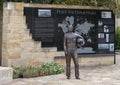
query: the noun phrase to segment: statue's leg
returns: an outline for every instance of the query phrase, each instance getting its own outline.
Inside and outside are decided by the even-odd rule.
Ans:
[[[75,77],[78,78],[79,78],[79,62],[77,54],[77,51],[75,51],[72,57],[73,59],[73,60],[75,67]]]
[[[66,57],[66,75],[69,80],[71,73],[70,69],[71,61],[71,56],[68,54]]]

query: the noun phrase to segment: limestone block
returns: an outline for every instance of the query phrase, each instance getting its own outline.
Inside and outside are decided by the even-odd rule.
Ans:
[[[13,42],[11,41],[15,42],[20,41],[23,39],[22,35],[16,33],[16,34],[9,33],[8,35],[7,33],[8,39],[8,41]]]
[[[3,25],[3,26],[9,24],[10,23],[10,19],[9,16],[3,16],[3,23],[2,21]]]
[[[11,59],[11,62],[9,62],[11,66],[19,66],[17,67],[22,66],[26,66],[27,64],[26,60],[21,58],[17,59]]]
[[[55,59],[51,57],[47,57],[45,58],[44,59],[44,63],[53,62],[54,60]]]
[[[33,41],[34,43],[34,48],[39,49],[41,48],[41,41]]]
[[[46,52],[57,52],[57,48],[55,47],[44,47],[44,49],[43,47],[41,51]]]
[[[29,53],[25,53],[24,50],[21,54],[21,57],[24,58],[24,57],[28,58],[32,57],[33,58],[40,57],[41,58],[45,58],[46,56],[45,52],[43,52],[31,53],[27,52]]]
[[[7,52],[9,56],[10,60],[12,57],[13,59],[18,58],[20,58],[21,49],[20,48],[20,43],[18,42],[11,42],[13,43],[9,42],[7,44]]]
[[[23,34],[21,35],[22,37],[21,41],[23,42],[27,42],[32,41],[33,42],[32,36],[29,34]]]
[[[117,54],[116,57],[116,64],[120,64],[120,54]]]
[[[25,32],[27,30],[22,29],[24,28],[18,27],[10,27],[12,28],[11,30],[9,26],[8,29],[9,31],[8,32],[13,34],[17,34],[15,33],[19,34],[23,34],[27,33],[26,36],[28,34],[29,36],[29,33]]]
[[[57,48],[55,47],[50,47],[49,50],[49,52],[57,52]]]
[[[24,25],[25,21],[25,20],[23,16],[10,16],[10,23],[13,24],[22,24],[23,23]]]
[[[26,34],[27,35],[28,34],[29,36],[29,31],[26,27],[26,25],[22,24],[14,24],[10,23],[3,26],[5,32],[7,33],[18,34],[18,33],[21,34]],[[5,33],[4,32],[4,34],[5,34]]]
[[[15,16],[19,16],[23,17],[23,11],[19,10],[3,10],[3,16],[6,17]]]
[[[23,11],[24,5],[24,3],[17,3],[19,2],[15,3],[15,10],[19,10]]]
[[[17,28],[16,29],[18,28],[25,29],[23,30],[27,31],[26,26],[25,24],[21,23],[18,24],[11,23],[7,24],[8,28],[9,29],[13,29]]]
[[[95,66],[100,65],[107,65],[114,64],[114,57],[112,56],[99,56],[93,57],[95,56],[91,57],[87,56],[89,57],[81,57],[81,60],[79,60],[81,66],[93,66],[97,65]]]
[[[0,67],[0,85],[12,82],[13,78],[13,69],[9,67]]]
[[[35,57],[31,57],[26,61],[28,61],[28,65],[33,65],[38,66],[46,61],[45,60],[42,56],[42,58],[38,56],[38,57],[33,58]]]
[[[56,56],[56,52],[46,52],[46,57],[53,58]]]
[[[4,20],[3,22],[3,27],[2,32],[3,30],[3,35],[6,35],[7,34],[9,30],[8,29],[8,25],[9,21],[8,23],[4,23]]]
[[[13,33],[12,35],[12,33],[8,33],[7,36],[8,41],[13,42],[23,42],[32,40],[30,35],[28,34],[17,33]]]
[[[34,53],[41,52],[41,51],[40,47],[39,49],[33,48],[29,50],[29,52]]]
[[[44,52],[34,53],[30,53],[26,52],[28,53],[24,52],[22,53],[21,54],[21,58],[19,59],[12,59],[11,63],[13,64],[11,65],[18,66],[23,65],[21,66],[30,65],[39,65],[44,62],[46,61],[46,56],[45,58],[46,54]]]
[[[10,11],[8,10],[3,10],[3,17],[9,17],[10,15]]]
[[[99,57],[81,57],[81,59],[79,61],[81,66],[87,66],[100,65],[101,63],[101,58]]]
[[[27,41],[25,42],[21,42],[20,45],[21,49],[29,48],[31,48],[29,47],[34,48],[34,42],[31,42]]]
[[[10,10],[10,15],[13,16],[23,16],[23,11],[19,10]]]
[[[21,41],[21,46],[19,47],[23,50],[22,51],[33,53],[35,53],[39,52],[37,53],[41,52],[41,48],[39,44],[41,43],[37,44],[39,45],[36,44],[38,47],[36,47],[34,42],[35,41],[23,41],[22,43]]]
[[[54,61],[53,58],[45,57],[41,57],[38,56],[34,57],[29,57],[26,61],[28,66],[29,65],[36,65],[34,66],[39,65],[45,63],[51,62]]]
[[[12,66],[24,66],[28,65],[28,61],[29,57],[27,55],[29,54],[26,54],[28,53],[24,54],[27,57],[23,56],[23,54],[22,54],[20,58],[16,59],[11,59],[9,60],[9,64]]]
[[[20,42],[9,42],[8,40],[7,45],[7,49],[11,48],[10,49],[16,48],[20,48]]]
[[[21,52],[21,57],[17,59],[11,59],[10,63],[11,63],[12,66],[20,66],[33,65],[39,65],[45,61],[45,58],[44,57],[40,57],[40,56],[41,55],[37,56],[38,54],[33,53],[29,53],[23,52],[22,54]]]
[[[7,36],[5,28],[2,33],[2,43],[6,43],[7,39]]]
[[[65,55],[64,51],[60,51],[62,52],[58,52],[57,51],[56,56],[65,56]]]
[[[8,51],[6,51],[2,53],[2,66],[8,66],[8,53],[5,53]]]
[[[34,49],[32,47],[26,48],[20,47],[21,49],[21,55],[23,52],[28,53],[33,53],[30,51]]]
[[[8,49],[9,59],[16,59],[21,57],[21,49],[19,48],[14,48],[12,49]]]
[[[114,64],[114,56],[106,56],[108,57],[104,56],[101,56],[101,65],[110,65]],[[108,61],[109,61],[109,62],[108,63]]]

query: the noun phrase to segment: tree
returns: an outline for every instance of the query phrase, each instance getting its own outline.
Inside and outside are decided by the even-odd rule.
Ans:
[[[9,1],[14,2],[25,2],[29,3],[30,2],[34,3],[47,4],[55,4],[70,5],[74,5],[87,6],[91,6],[102,7],[106,7],[111,9],[115,11],[119,9],[115,7],[118,7],[118,5],[120,9],[120,7],[119,3],[116,3],[120,0],[1,0],[0,3],[0,9],[2,9],[2,6],[3,2]]]

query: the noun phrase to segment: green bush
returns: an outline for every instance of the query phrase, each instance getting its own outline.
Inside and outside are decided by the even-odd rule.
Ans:
[[[58,74],[62,72],[64,72],[63,67],[60,65],[54,62],[50,62],[52,63],[46,63],[42,64],[41,68],[42,68],[43,73],[44,71],[44,75],[52,75],[50,74],[54,75],[52,74]]]
[[[115,45],[116,43],[115,48],[116,49],[120,49],[120,27],[117,27],[115,31]]]
[[[15,78],[19,78],[17,77],[22,78],[22,77],[25,78],[29,78],[43,76],[50,75],[59,74],[63,72],[64,72],[64,68],[60,65],[54,62],[50,62],[52,63],[44,63],[40,66],[39,67],[33,66],[18,67],[13,67],[13,77]]]

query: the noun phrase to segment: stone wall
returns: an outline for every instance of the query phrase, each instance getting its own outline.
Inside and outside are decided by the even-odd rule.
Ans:
[[[57,56],[64,56],[64,52],[57,52],[57,48],[56,47],[44,48],[41,47],[41,42],[37,42],[32,40],[31,35],[28,28],[27,29],[26,23],[26,19],[24,15],[23,14],[23,8],[26,7],[52,7],[50,8],[57,7],[62,8],[63,6],[48,5],[32,4],[17,3],[13,3],[9,2],[4,4],[3,17],[3,26],[2,43],[2,66],[17,66],[34,65],[39,65],[44,62],[49,62],[54,61],[54,57]],[[113,64],[114,62],[113,55],[112,57],[108,57],[110,59],[104,58],[106,59],[103,62],[101,58],[99,59],[101,59],[100,62],[102,62],[106,64],[106,60],[108,64]],[[89,64],[89,62],[84,62],[86,61],[89,61],[89,56],[84,58],[80,58],[80,63],[83,63],[83,65]],[[94,60],[90,61],[91,62],[95,65],[96,65],[95,57],[94,55]],[[73,6],[64,6],[65,8],[72,7],[74,7]],[[74,6],[75,7],[73,8],[78,8],[80,6]],[[108,62],[109,59],[112,60],[112,62]],[[80,7],[82,8],[84,7]],[[86,8],[88,8],[87,6]]]
[[[1,66],[2,56],[2,16],[3,12],[1,10],[0,13],[0,64]]]
[[[23,13],[24,3],[8,3],[4,5],[3,22],[3,32],[2,53],[2,65],[5,66],[9,66],[16,65],[14,66],[27,65],[39,65],[41,63],[45,62],[49,62],[53,61],[54,58],[52,58],[58,54],[62,55],[65,53],[61,52],[57,52],[57,48],[56,47],[50,48],[41,48],[41,42],[37,42],[33,41],[30,34],[29,29],[27,29],[26,23],[25,19],[26,20],[25,16],[23,16]]]
[[[98,55],[100,56],[96,55],[97,56],[93,55],[84,55],[86,56],[81,55],[81,57],[79,54],[78,59],[80,67],[81,66],[93,66],[106,65],[114,64],[114,59],[113,55],[106,55],[108,56],[102,55]],[[65,68],[66,64],[65,57],[60,57],[62,58],[58,57],[55,57],[55,61],[60,64],[64,66]],[[74,66],[74,64],[72,60],[71,65],[73,68]]]
[[[116,21],[116,27],[120,27],[120,18],[117,18]]]

